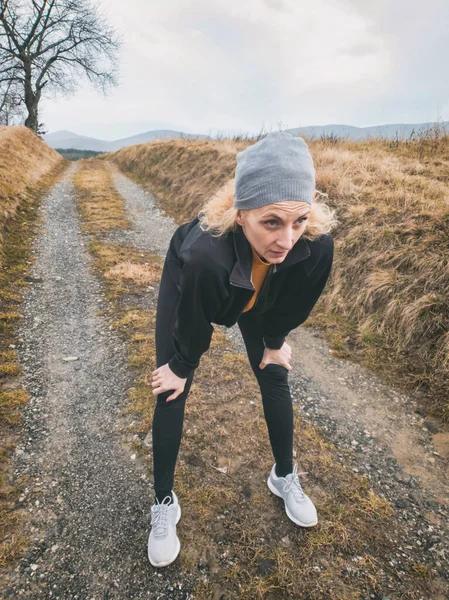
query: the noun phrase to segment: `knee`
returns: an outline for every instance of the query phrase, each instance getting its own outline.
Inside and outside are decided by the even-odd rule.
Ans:
[[[156,408],[160,409],[169,410],[183,410],[185,403],[185,395],[183,392],[174,399],[167,402],[167,398],[171,395],[172,391],[165,392],[157,395]]]
[[[283,366],[278,364],[270,363],[261,369],[257,365],[255,369],[256,377],[264,381],[269,381],[275,383],[283,383],[287,381],[289,372],[287,368]]]

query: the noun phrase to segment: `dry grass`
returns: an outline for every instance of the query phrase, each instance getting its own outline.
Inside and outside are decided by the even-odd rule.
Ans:
[[[42,178],[67,162],[54,150],[50,148],[37,136],[26,127],[18,126],[0,126],[0,267],[4,259],[3,244],[4,233],[9,221],[23,205],[27,201],[30,192]]]
[[[38,210],[42,197],[60,176],[67,162],[50,148],[25,127],[0,127],[0,349],[0,528],[1,532],[0,547],[0,566],[6,565],[21,555],[27,547],[28,541],[20,532],[20,525],[23,515],[17,504],[20,495],[27,483],[27,478],[23,477],[19,480],[13,480],[11,469],[11,457],[23,434],[20,427],[22,418],[21,407],[29,401],[28,391],[21,389],[18,377],[22,370],[16,349],[18,342],[17,328],[23,316],[21,310],[24,292],[29,284],[27,279],[33,259],[32,243],[38,231],[40,220]]]
[[[334,354],[340,357],[359,361],[377,371],[397,385],[423,392],[424,409],[449,422],[449,195],[447,189],[449,158],[449,137],[437,131],[403,142],[379,140],[355,142],[326,139],[309,142],[317,171],[317,190],[336,211],[340,224],[333,234],[335,241],[335,258],[333,270],[325,291],[305,325],[319,327],[332,345]],[[213,141],[195,140],[156,141],[126,148],[102,157],[118,164],[121,169],[155,194],[162,210],[182,223],[196,216],[203,205],[219,187],[234,176],[235,154],[253,142],[247,139]]]
[[[156,141],[129,147],[107,155],[107,159],[117,163],[123,171],[131,174],[136,181],[143,184],[155,194],[163,211],[179,221],[194,217],[202,203],[232,176],[235,160],[235,152],[243,149],[248,143],[242,140],[234,141],[226,140],[218,141],[188,140],[176,139],[168,141]]]
[[[344,453],[326,441],[320,431],[296,415],[294,444],[299,470],[308,470],[307,489],[316,503],[321,523],[309,530],[293,526],[284,513],[281,500],[270,494],[265,480],[273,462],[258,386],[245,356],[232,351],[224,334],[216,328],[209,350],[196,371],[186,407],[183,438],[176,470],[176,485],[184,516],[177,528],[184,547],[174,568],[198,579],[194,597],[200,600],[225,598],[278,599],[358,598],[399,589],[402,598],[420,598],[429,588],[431,574],[421,569],[412,569],[397,580],[395,569],[388,561],[397,549],[392,533],[401,536],[401,525],[388,501],[373,491],[367,478],[355,474],[344,466]],[[124,411],[122,434],[152,477],[152,457],[143,440],[150,430],[155,403],[151,385],[153,371],[156,365],[154,332],[156,299],[153,286],[162,272],[162,260],[157,256],[123,244],[112,244],[104,241],[101,215],[97,213],[95,222],[83,224],[93,235],[90,249],[94,257],[94,267],[111,302],[109,314],[113,324],[129,343],[129,367],[135,374]],[[81,190],[85,190],[84,175],[91,177],[86,163],[77,180]],[[83,192],[80,197],[80,207],[85,219],[90,212],[82,207],[88,198]],[[107,197],[101,205],[107,211]],[[94,167],[101,171],[100,160]]]
[[[103,162],[99,162],[95,159],[80,159],[80,170],[75,174],[73,181],[77,188],[82,201],[80,205],[84,219],[84,228],[85,232],[100,231],[104,232],[119,228],[129,228],[133,225],[125,216],[124,208],[119,196],[115,190],[110,179],[109,170]]]

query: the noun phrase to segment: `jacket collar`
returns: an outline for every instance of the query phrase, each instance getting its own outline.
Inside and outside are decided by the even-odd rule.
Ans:
[[[253,290],[255,289],[251,282],[252,262],[252,251],[251,246],[243,231],[242,227],[239,224],[233,234],[234,248],[237,259],[231,272],[229,280],[231,284]],[[311,254],[310,246],[305,238],[300,237],[288,254],[282,263],[271,265],[272,273],[278,272],[300,261],[307,259]]]

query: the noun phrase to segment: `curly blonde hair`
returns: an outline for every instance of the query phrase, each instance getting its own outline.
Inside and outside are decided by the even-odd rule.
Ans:
[[[202,208],[198,214],[200,228],[204,231],[208,231],[213,237],[219,237],[225,234],[229,231],[235,231],[238,226],[236,219],[238,209],[234,208],[234,190],[235,179],[231,179],[222,186],[207,202]],[[302,236],[310,240],[315,239],[324,234],[330,233],[339,223],[336,217],[336,211],[322,202],[318,202],[314,199],[311,205],[311,209],[307,224]]]

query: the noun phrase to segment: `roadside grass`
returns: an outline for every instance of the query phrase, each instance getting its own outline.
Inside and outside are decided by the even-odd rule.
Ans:
[[[186,406],[183,437],[174,481],[184,515],[177,527],[182,546],[178,560],[161,574],[173,578],[173,568],[197,579],[195,598],[199,600],[244,598],[271,599],[324,598],[349,599],[389,596],[407,598],[433,597],[432,574],[426,566],[412,562],[400,571],[392,560],[403,537],[403,528],[388,500],[374,492],[367,477],[358,475],[344,464],[355,451],[339,449],[327,441],[319,429],[301,418],[296,404],[294,448],[299,471],[308,471],[304,487],[317,506],[319,524],[309,530],[294,525],[284,512],[283,501],[268,490],[266,480],[273,462],[258,386],[246,356],[234,351],[221,330],[216,327],[209,351],[203,356],[195,376]],[[130,244],[110,243],[104,234],[126,222],[121,201],[107,180],[109,173],[107,165],[97,160],[81,163],[75,182],[80,194],[78,199],[84,230],[89,235],[89,249],[94,258],[93,267],[103,286],[110,303],[105,312],[111,323],[129,344],[128,364],[135,378],[124,403],[121,428],[124,442],[145,468],[152,482],[151,423],[156,399],[151,389],[152,373],[156,366],[154,331],[155,327],[156,287],[162,271],[163,260],[155,254],[141,251]],[[102,189],[96,208],[89,207],[100,184]],[[148,502],[153,503],[153,492],[149,488]]]
[[[336,211],[339,224],[332,234],[335,241],[335,256],[331,277],[310,318],[304,323],[303,327],[319,327],[323,335],[333,346],[333,355],[356,361],[382,375],[385,380],[405,390],[418,391],[422,411],[449,422],[449,270],[449,216],[447,189],[449,161],[449,135],[437,129],[404,141],[373,139],[358,142],[326,137],[308,141],[317,172],[317,199],[325,202]],[[106,162],[113,162],[126,174],[154,194],[162,211],[181,223],[196,216],[205,202],[234,176],[236,154],[257,140],[241,137],[219,140],[158,140],[125,148],[98,158]]]
[[[11,219],[13,219],[17,212],[22,210],[30,193],[42,184],[43,178],[67,163],[57,152],[47,146],[39,137],[26,127],[22,126],[8,126],[0,125],[0,266],[3,259],[4,234],[7,230]]]

